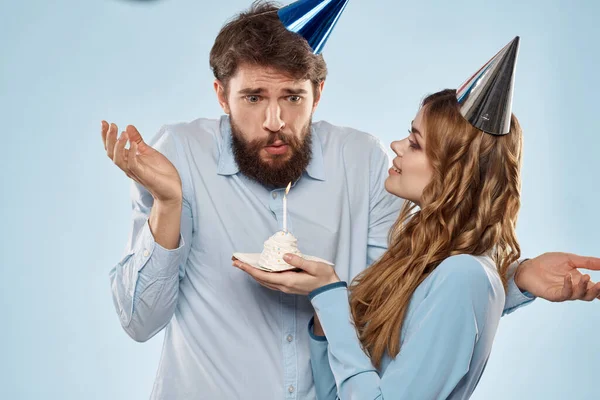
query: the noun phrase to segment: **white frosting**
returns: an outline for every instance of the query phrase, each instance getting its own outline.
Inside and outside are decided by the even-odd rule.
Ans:
[[[272,270],[277,270],[289,267],[289,265],[283,259],[283,254],[290,253],[303,257],[301,253],[298,249],[297,240],[290,232],[279,231],[272,236],[266,241],[265,240],[263,250],[258,261],[258,266]]]

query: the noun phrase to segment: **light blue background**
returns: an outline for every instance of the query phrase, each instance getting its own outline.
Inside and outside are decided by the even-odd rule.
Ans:
[[[100,119],[116,122],[122,128],[131,122],[149,139],[162,124],[220,115],[207,57],[218,30],[226,19],[249,5],[249,0],[210,1],[172,0],[142,4],[110,0],[0,1],[0,104],[2,151],[0,158],[1,199],[0,306],[0,399],[146,399],[150,393],[162,342],[162,333],[143,345],[133,342],[121,329],[110,298],[108,271],[120,259],[127,237],[130,213],[129,181],[105,156],[100,138]],[[526,145],[523,172],[523,203],[518,231],[524,255],[533,256],[552,249],[600,256],[598,198],[599,145],[598,77],[599,3],[594,1],[445,1],[351,0],[324,52],[331,73],[316,118],[369,131],[386,143],[403,136],[422,96],[445,87],[456,87],[516,34],[522,37],[513,108],[523,125]],[[597,380],[600,356],[598,302],[556,304],[540,301],[503,319],[492,355],[474,399],[598,399]]]

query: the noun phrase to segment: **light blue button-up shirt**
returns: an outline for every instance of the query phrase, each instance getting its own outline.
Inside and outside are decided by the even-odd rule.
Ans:
[[[402,328],[400,353],[393,359],[386,355],[382,359],[381,368],[377,371],[362,349],[352,320],[345,283],[339,282],[316,290],[309,295],[320,320],[326,336],[314,336],[310,324],[311,342],[311,362],[318,400],[352,399],[371,400],[450,400],[468,399],[478,383],[487,363],[505,302],[504,289],[495,265],[489,257],[477,257],[466,255],[457,255],[445,260],[421,283],[412,296]]]
[[[284,189],[268,189],[240,174],[232,153],[229,118],[224,115],[219,120],[199,119],[192,122],[163,127],[150,143],[174,164],[182,179],[183,199],[180,247],[167,251],[154,241],[147,222],[153,202],[152,196],[142,186],[132,185],[133,221],[125,256],[110,273],[114,303],[122,325],[128,334],[137,341],[145,341],[166,327],[162,353],[151,399],[312,399],[315,395],[310,363],[309,336],[306,327],[314,312],[307,297],[285,294],[264,288],[242,271],[230,265],[233,252],[260,253],[265,240],[282,227],[283,214],[282,197]],[[384,190],[389,161],[384,149],[375,137],[353,129],[334,126],[322,121],[313,124],[312,159],[305,172],[288,194],[288,228],[298,239],[300,252],[333,261],[340,279],[349,281],[386,250],[388,230],[398,216],[402,201]],[[505,311],[510,311],[529,301],[512,283]]]

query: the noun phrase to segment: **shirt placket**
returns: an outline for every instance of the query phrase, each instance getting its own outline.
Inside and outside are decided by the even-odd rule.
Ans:
[[[285,399],[296,399],[297,395],[298,376],[297,363],[296,330],[296,296],[284,293],[280,293],[281,304],[282,308],[282,319],[283,323],[282,336],[283,361],[284,369],[284,377]]]
[[[283,373],[284,379],[285,399],[296,399],[297,395],[297,381],[298,377],[297,362],[296,333],[296,297],[290,294],[280,293],[280,298],[282,314],[282,337],[283,363],[284,369]],[[272,190],[269,202],[270,209],[274,213],[279,225],[280,229],[283,229],[283,201],[284,189]],[[289,198],[288,205],[287,230],[292,231],[289,215]]]

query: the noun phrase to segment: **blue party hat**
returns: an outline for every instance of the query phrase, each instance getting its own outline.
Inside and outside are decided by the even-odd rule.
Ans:
[[[313,50],[313,54],[320,54],[336,23],[346,6],[349,0],[299,0],[291,4],[278,10],[278,16],[285,27],[290,31],[299,34],[306,39]]]

